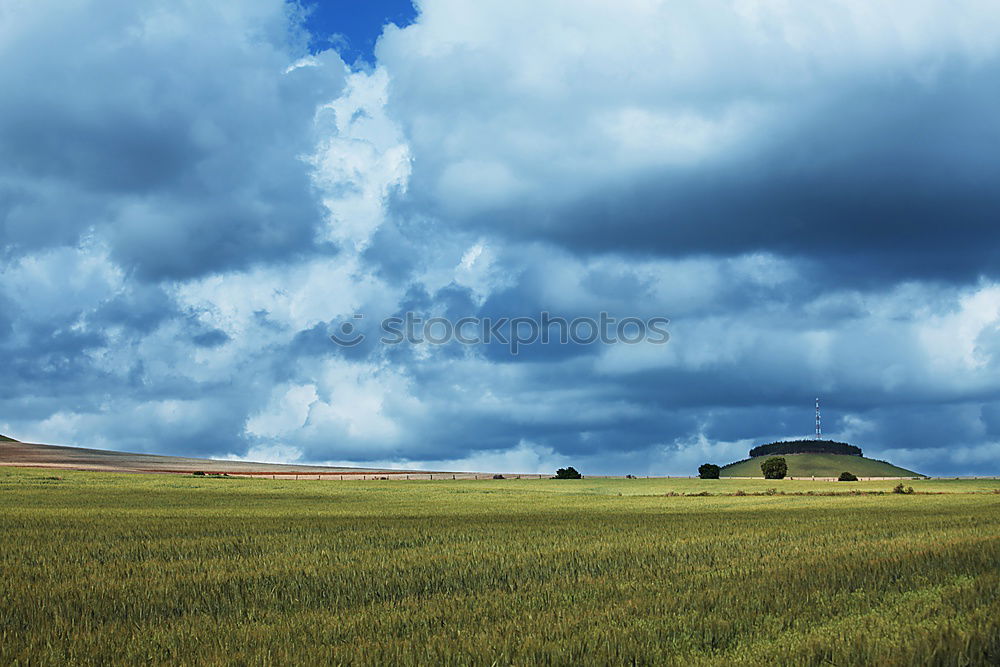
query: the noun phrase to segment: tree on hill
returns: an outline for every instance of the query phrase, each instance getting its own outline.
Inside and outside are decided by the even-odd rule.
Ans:
[[[564,468],[557,469],[554,479],[581,479],[582,475],[577,470],[571,466]]]
[[[834,454],[842,455],[863,456],[862,448],[846,443],[824,440],[795,440],[770,443],[752,448],[749,452],[750,457],[805,453]]]
[[[761,469],[765,479],[783,479],[787,473],[787,463],[784,457],[770,457],[761,464]]]
[[[714,464],[706,463],[698,467],[699,478],[704,479],[719,479],[721,467]]]

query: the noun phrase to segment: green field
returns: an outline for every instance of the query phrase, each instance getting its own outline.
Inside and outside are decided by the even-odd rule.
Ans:
[[[916,477],[918,473],[884,462],[857,456],[807,453],[803,454],[782,454],[788,464],[788,476],[838,477],[841,472],[850,472],[860,477]],[[760,464],[770,456],[761,456],[724,466],[720,474],[725,477],[762,477]]]
[[[1000,481],[913,481],[914,495],[886,494],[893,482],[832,483],[782,480],[549,480],[306,482],[64,472],[0,468],[0,664],[228,663],[239,664],[818,664],[996,664],[1000,657]],[[848,493],[845,489],[877,493],[823,496],[802,493]]]

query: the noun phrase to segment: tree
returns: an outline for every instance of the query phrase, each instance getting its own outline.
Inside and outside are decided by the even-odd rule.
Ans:
[[[698,474],[701,479],[720,479],[720,471],[721,469],[718,465],[706,463],[698,467]]]
[[[751,449],[749,453],[750,457],[782,455],[801,453],[826,453],[844,455],[863,456],[862,448],[845,443],[833,441],[815,440],[804,440],[782,441],[758,446]]]
[[[770,457],[761,464],[761,469],[765,479],[783,479],[787,473],[787,464],[784,457]]]
[[[581,479],[582,475],[574,468],[572,466],[565,468],[561,468],[556,471],[556,476],[552,479]]]
[[[838,481],[858,481],[857,476],[849,472],[844,471],[839,476]]]

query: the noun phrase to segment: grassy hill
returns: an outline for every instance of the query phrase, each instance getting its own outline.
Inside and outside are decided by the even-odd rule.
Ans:
[[[17,441],[1,434],[0,435],[0,441],[9,442],[15,442]]]
[[[915,477],[921,474],[887,463],[863,457],[832,454],[787,454],[783,455],[788,465],[788,477],[836,477],[842,472],[850,472],[860,477]],[[723,466],[720,473],[722,477],[762,477],[760,464],[769,457],[761,456]]]

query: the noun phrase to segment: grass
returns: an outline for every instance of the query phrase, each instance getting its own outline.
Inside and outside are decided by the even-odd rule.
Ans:
[[[785,458],[788,465],[788,476],[838,477],[840,473],[847,471],[861,477],[915,477],[919,474],[885,462],[862,457],[831,454],[809,454],[785,454],[780,456]],[[721,475],[728,477],[762,477],[760,464],[770,456],[752,458],[722,467]]]
[[[1000,656],[1000,481],[912,481],[916,495],[893,495],[891,482],[832,483],[780,480],[543,480],[307,482],[89,473],[0,469],[0,664],[230,663],[235,664],[602,664],[996,664]],[[847,487],[886,495],[817,496],[785,494],[841,491]],[[762,492],[776,487],[777,495],[721,495]]]

